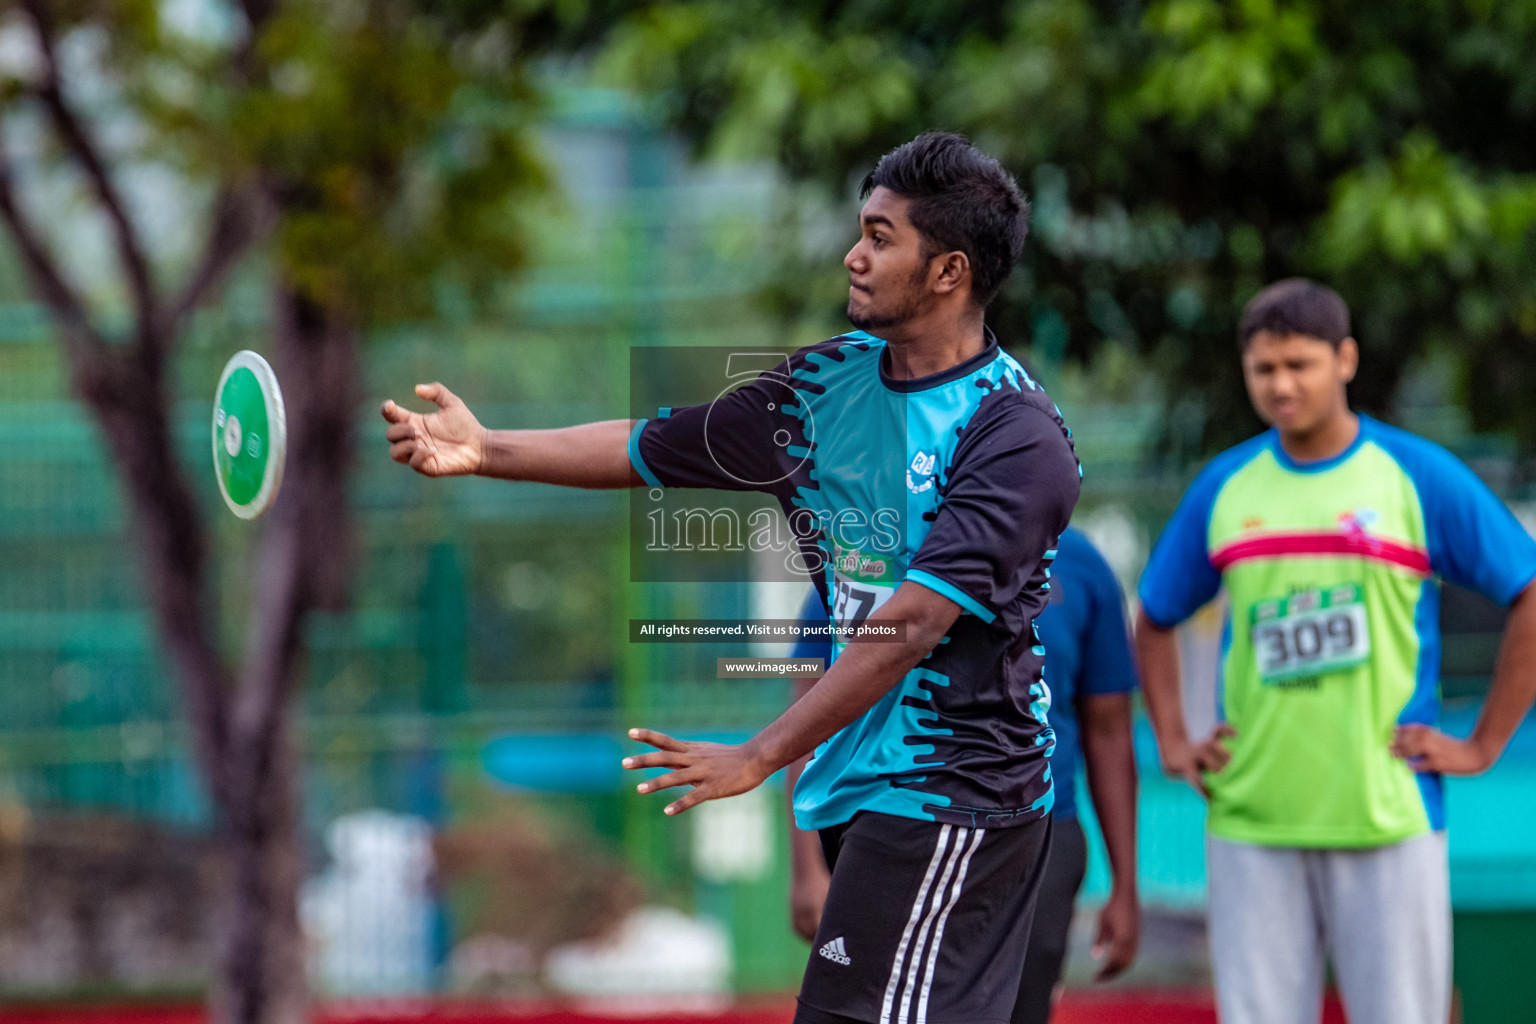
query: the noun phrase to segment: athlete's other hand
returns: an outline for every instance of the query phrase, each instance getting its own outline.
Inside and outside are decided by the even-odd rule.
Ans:
[[[1139,944],[1140,930],[1139,904],[1135,892],[1117,887],[1112,892],[1099,916],[1092,954],[1103,961],[1095,975],[1096,981],[1106,981],[1119,975],[1134,961]]]
[[[382,404],[381,413],[389,425],[385,437],[391,444],[389,452],[392,459],[430,477],[471,475],[479,472],[485,463],[486,431],[461,399],[439,383],[416,385],[416,396],[439,406],[436,412],[424,414],[405,409],[388,399]]]
[[[1163,769],[1169,775],[1182,777],[1206,798],[1211,795],[1204,779],[1204,772],[1220,772],[1230,762],[1231,754],[1223,741],[1236,736],[1236,731],[1229,724],[1223,723],[1218,725],[1207,739],[1199,743],[1186,743],[1163,751]]]
[[[675,815],[706,800],[725,798],[747,792],[763,782],[771,772],[761,763],[749,744],[731,745],[699,741],[683,741],[648,729],[633,729],[628,733],[631,738],[658,748],[658,752],[623,758],[622,766],[627,770],[661,767],[675,769],[667,774],[640,783],[636,789],[643,794],[682,785],[692,785],[692,790],[665,807],[665,814]]]
[[[1458,739],[1422,723],[1397,726],[1390,748],[1392,754],[1407,761],[1408,765],[1416,771],[1458,775],[1475,775],[1487,770],[1496,759],[1472,740]]]
[[[793,928],[799,936],[809,942],[814,940],[824,908],[830,883],[829,873],[823,868],[819,873],[795,871],[791,886],[791,911]]]

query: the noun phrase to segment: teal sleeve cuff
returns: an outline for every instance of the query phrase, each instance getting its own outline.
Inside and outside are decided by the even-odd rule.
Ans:
[[[909,570],[905,576],[905,580],[917,583],[953,601],[964,609],[988,624],[996,620],[996,614],[952,584],[923,570]]]
[[[662,487],[661,482],[644,462],[639,449],[639,441],[642,430],[649,421],[648,419],[639,419],[635,424],[629,437],[628,448],[629,460],[636,471],[650,487]]]

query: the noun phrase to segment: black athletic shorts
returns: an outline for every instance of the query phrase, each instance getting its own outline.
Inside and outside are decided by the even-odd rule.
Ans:
[[[1053,1006],[1052,996],[1061,976],[1077,894],[1085,876],[1087,860],[1086,838],[1080,823],[1075,817],[1055,820],[1050,848],[1037,901],[1019,993],[1012,1017],[1012,1024],[1048,1024]]]
[[[946,825],[863,811],[846,824],[822,830],[820,836],[833,877],[806,970],[795,1021],[804,1024],[1008,1024],[1016,1000],[1033,913],[1050,839],[1050,816],[1023,825],[991,829]]]

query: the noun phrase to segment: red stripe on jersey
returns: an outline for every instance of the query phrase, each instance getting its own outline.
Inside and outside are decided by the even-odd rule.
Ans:
[[[1220,572],[1241,561],[1311,555],[1359,557],[1403,567],[1427,577],[1432,574],[1427,550],[1358,531],[1312,531],[1302,532],[1272,533],[1241,538],[1212,551],[1211,562]]]

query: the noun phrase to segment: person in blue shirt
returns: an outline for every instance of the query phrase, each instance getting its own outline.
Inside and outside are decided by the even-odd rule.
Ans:
[[[1137,954],[1139,914],[1135,874],[1135,815],[1136,777],[1131,725],[1131,694],[1137,684],[1118,583],[1104,557],[1081,532],[1070,528],[1061,536],[1052,572],[1049,603],[1035,624],[1046,653],[1045,679],[1051,691],[1049,720],[1056,737],[1050,765],[1055,794],[1053,836],[1029,940],[1022,981],[1010,1024],[1046,1024],[1065,957],[1068,932],[1076,897],[1086,870],[1086,840],[1078,818],[1075,780],[1081,759],[1110,860],[1113,888],[1098,920],[1095,953],[1103,958],[1097,977],[1106,980],[1124,971]],[[815,832],[792,830],[792,917],[795,930],[808,941],[815,936],[829,876]],[[812,591],[800,612],[804,624],[824,624],[829,619],[818,594]],[[829,659],[830,643],[818,638],[798,642],[793,657]],[[803,758],[788,769],[791,791],[804,762]],[[797,697],[810,689],[815,679],[797,680]]]

